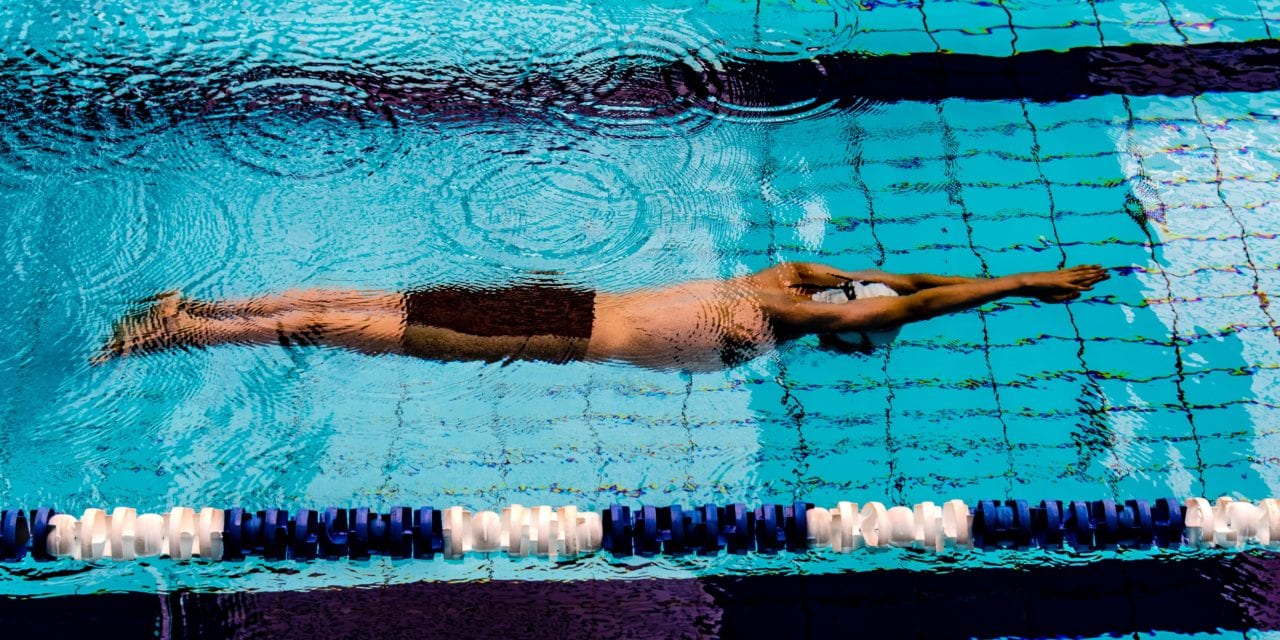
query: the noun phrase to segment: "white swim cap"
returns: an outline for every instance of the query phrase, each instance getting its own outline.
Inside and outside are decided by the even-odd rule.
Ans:
[[[899,296],[897,292],[883,283],[873,282],[851,281],[846,287],[822,290],[814,294],[811,299],[818,302],[837,304],[843,304],[858,299],[867,299],[880,297]],[[846,346],[864,348],[872,348],[886,345],[897,337],[899,329],[895,328],[886,331],[870,332],[846,332],[828,335]],[[849,296],[846,290],[853,292],[853,297]]]

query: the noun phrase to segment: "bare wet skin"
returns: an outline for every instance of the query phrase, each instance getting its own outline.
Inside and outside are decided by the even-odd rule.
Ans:
[[[110,340],[92,360],[97,365],[116,357],[144,354],[179,347],[202,347],[223,344],[265,344],[333,346],[370,354],[405,354],[406,335],[413,334],[415,347],[407,354],[430,359],[498,361],[523,359],[562,362],[572,359],[621,362],[654,369],[709,370],[731,367],[770,351],[779,343],[802,335],[884,330],[973,307],[1006,297],[1027,297],[1050,303],[1069,302],[1110,277],[1107,270],[1094,264],[1053,271],[1021,273],[997,278],[976,278],[927,274],[896,274],[876,270],[846,271],[815,263],[785,263],[745,276],[723,280],[699,280],[660,288],[587,296],[591,335],[583,349],[552,327],[529,329],[519,335],[470,335],[465,329],[409,325],[406,320],[405,293],[305,290],[242,301],[201,301],[186,299],[176,292],[160,293],[148,307],[117,322]],[[854,281],[883,283],[899,296],[854,300],[839,305],[812,300],[812,293]],[[504,309],[502,313],[529,314],[530,308]],[[549,353],[578,353],[572,358],[550,357]]]
[[[89,361],[94,364],[102,364],[116,357],[145,354],[180,346],[184,325],[190,325],[188,314],[182,309],[183,303],[180,292],[172,291],[156,295],[146,308],[125,316],[114,326],[111,338]]]

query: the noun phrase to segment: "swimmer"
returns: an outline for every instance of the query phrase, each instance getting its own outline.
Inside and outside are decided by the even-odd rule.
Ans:
[[[648,368],[704,371],[731,367],[766,353],[789,340],[816,333],[828,341],[871,341],[903,325],[971,308],[1006,297],[1033,297],[1045,302],[1066,302],[1110,277],[1105,269],[1094,265],[989,278],[889,273],[877,270],[845,271],[819,263],[784,263],[750,275],[722,280],[705,280],[621,293],[596,292],[577,287],[530,283],[494,287],[436,286],[401,293],[310,289],[245,300],[197,301],[172,292],[157,295],[148,307],[117,322],[112,338],[92,362],[168,349],[234,344],[324,345],[371,354],[398,354],[442,361],[622,362]]]

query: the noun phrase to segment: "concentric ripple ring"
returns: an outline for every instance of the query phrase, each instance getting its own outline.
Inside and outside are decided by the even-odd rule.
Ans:
[[[233,160],[275,176],[297,179],[310,179],[333,175],[360,168],[366,173],[379,169],[395,152],[401,142],[400,131],[392,114],[376,97],[358,86],[342,83],[350,74],[322,69],[306,69],[297,77],[270,77],[249,80],[223,88],[210,97],[204,110],[210,134]]]

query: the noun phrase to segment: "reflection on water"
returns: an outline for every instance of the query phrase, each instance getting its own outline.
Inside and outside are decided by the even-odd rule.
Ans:
[[[133,593],[0,601],[0,616],[10,631],[53,633],[76,630],[85,618],[109,624],[115,633],[189,638],[268,637],[287,629],[323,630],[328,635],[447,633],[462,626],[480,636],[510,635],[513,627],[557,634],[617,635],[621,628],[640,628],[662,635],[753,636],[764,630],[785,634],[799,629],[818,634],[836,633],[857,624],[893,625],[894,632],[913,637],[945,638],[994,637],[1087,637],[1153,633],[1194,634],[1275,629],[1275,556],[1233,555],[1132,560],[1100,559],[1074,565],[1030,564],[1019,567],[967,568],[925,572],[904,569],[808,576],[770,574],[655,580],[608,579],[603,575],[572,581],[545,575],[541,580],[438,581],[383,585],[376,589],[334,589],[276,592],[219,592],[179,590],[160,595]],[[903,611],[965,611],[965,616],[910,616]],[[973,598],[974,583],[979,581],[994,598]],[[1038,612],[1036,616],[1010,615],[1010,610]],[[1184,613],[1170,616],[1171,606]]]
[[[1149,180],[1122,159],[1152,152],[1115,144],[1126,135],[1149,138],[1168,160],[1186,160],[1200,140],[1161,142],[1196,117],[1190,102],[1167,99],[1209,89],[1242,89],[1220,108],[1237,116],[1273,110],[1275,74],[1244,73],[1269,44],[1152,50],[1135,62],[1122,52],[1019,55],[1022,73],[1010,73],[1002,58],[964,58],[976,71],[960,75],[938,55],[860,56],[853,33],[868,11],[842,2],[812,4],[792,21],[755,17],[655,7],[290,4],[243,4],[211,16],[119,2],[88,12],[30,2],[0,8],[0,25],[15,37],[0,43],[0,210],[5,212],[0,275],[0,497],[23,506],[196,506],[453,505],[489,510],[508,504],[700,503],[798,496],[813,500],[1135,496],[1272,490],[1265,429],[1269,408],[1252,376],[1275,367],[1274,346],[1244,306],[1185,290],[1224,291],[1240,247],[1217,251],[1220,227],[1194,228],[1205,209],[1176,168]],[[907,329],[889,351],[837,356],[804,339],[780,354],[718,373],[693,375],[578,363],[439,363],[328,350],[235,347],[158,355],[91,369],[86,360],[132,300],[175,288],[198,299],[240,298],[308,287],[398,291],[450,282],[492,287],[537,276],[605,292],[741,275],[787,259],[939,273],[999,273],[1087,261],[1132,269],[1070,308],[1016,300]],[[337,572],[340,584],[501,574],[686,575],[720,568],[680,563],[498,566],[481,560],[463,565],[234,567],[230,576],[197,568],[6,568],[3,589],[154,589],[158,570],[165,585],[306,588]],[[726,563],[725,572],[797,571],[797,566],[944,568],[916,559],[821,558],[805,565],[787,556]],[[1166,238],[1129,210],[1132,177],[1151,218],[1178,231]],[[1151,97],[1152,114],[1133,116],[1114,92]],[[1261,264],[1274,264],[1264,232],[1245,230]],[[1146,77],[1155,63],[1196,80],[1182,85]],[[1234,151],[1274,175],[1273,163],[1240,139]],[[1149,200],[1189,193],[1182,208],[1152,207]],[[1240,132],[1265,126],[1238,117]]]

